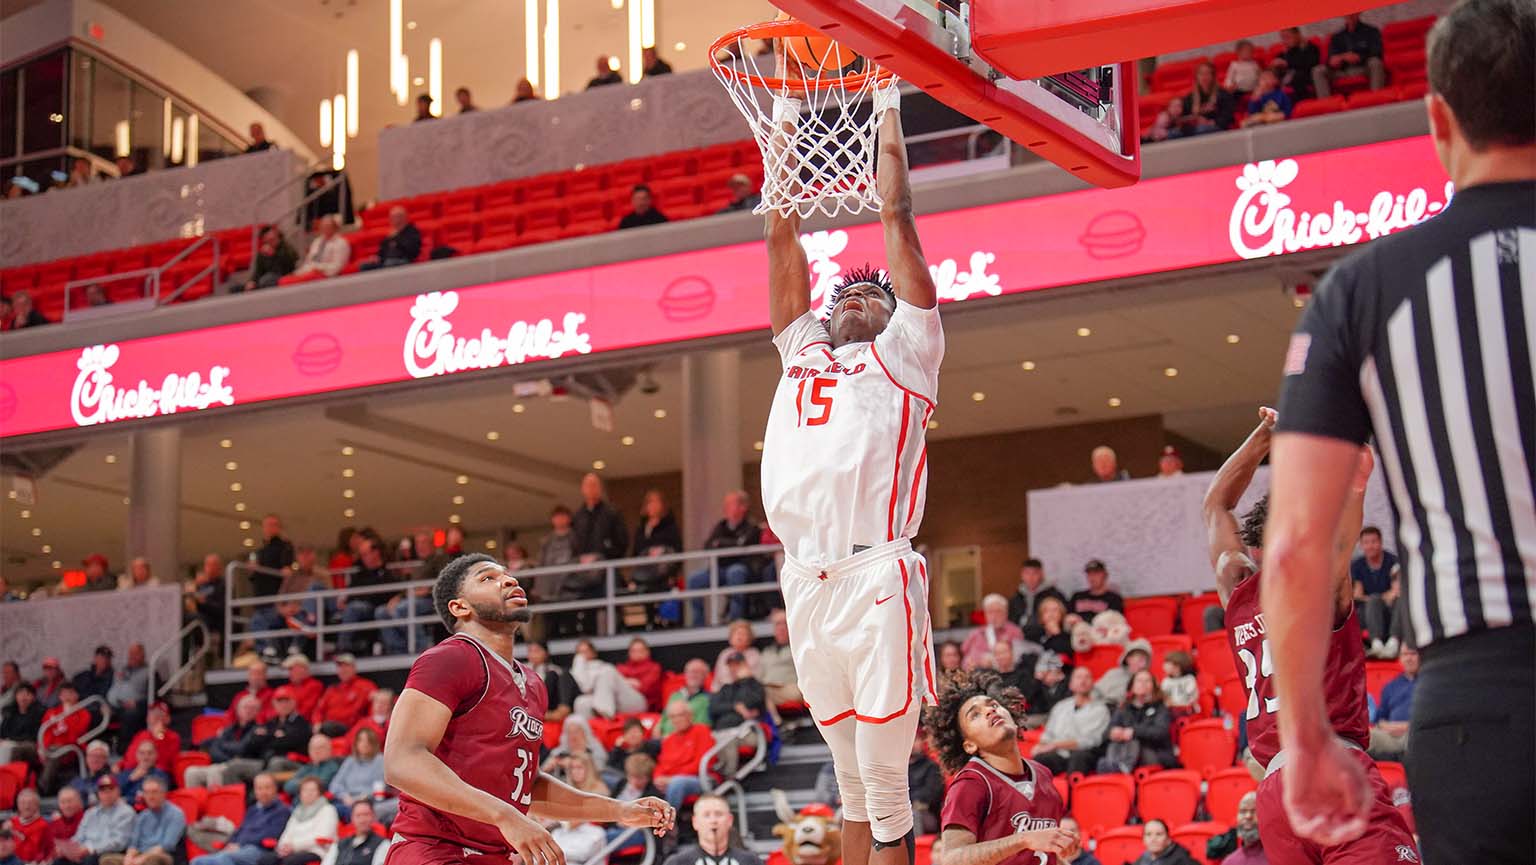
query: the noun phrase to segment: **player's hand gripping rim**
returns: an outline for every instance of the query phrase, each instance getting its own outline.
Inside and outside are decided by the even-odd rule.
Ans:
[[[670,804],[656,797],[643,797],[623,804],[618,821],[620,825],[630,828],[644,828],[652,830],[657,837],[662,837],[675,828],[676,811]]]
[[[518,855],[524,865],[565,865],[565,855],[548,830],[537,821],[519,812],[514,812],[498,824],[498,828],[505,839]]]

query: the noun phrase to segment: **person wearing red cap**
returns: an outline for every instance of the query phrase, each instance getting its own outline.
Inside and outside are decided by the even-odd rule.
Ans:
[[[147,727],[135,735],[126,751],[123,763],[123,769],[135,769],[139,745],[144,742],[150,742],[155,746],[157,757],[156,766],[169,775],[173,773],[176,758],[181,750],[182,741],[180,735],[170,727],[170,714],[168,706],[163,702],[156,702],[150,708],[147,714]]]
[[[1159,460],[1159,477],[1166,478],[1182,476],[1184,466],[1181,456],[1176,448],[1172,445],[1166,445],[1162,450]]]
[[[267,668],[263,663],[258,662],[247,668],[247,686],[234,696],[226,713],[226,722],[235,723],[236,708],[243,697],[252,696],[256,698],[260,705],[258,720],[268,720],[272,714],[272,697],[273,691],[268,682]]]
[[[296,708],[301,715],[312,717],[324,690],[323,684],[312,675],[309,659],[301,654],[293,654],[282,660],[282,666],[288,673],[288,687],[294,691]]]
[[[372,681],[357,675],[355,657],[347,652],[334,657],[338,682],[326,689],[310,720],[328,735],[342,736],[367,713],[372,693],[378,688]]]

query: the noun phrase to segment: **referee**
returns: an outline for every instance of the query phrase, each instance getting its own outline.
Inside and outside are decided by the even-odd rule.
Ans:
[[[1529,0],[1466,0],[1443,16],[1429,35],[1427,108],[1433,143],[1457,190],[1452,205],[1422,225],[1376,241],[1332,268],[1294,335],[1286,356],[1273,463],[1262,604],[1277,690],[1282,741],[1289,755],[1285,804],[1296,832],[1326,845],[1360,834],[1370,797],[1362,770],[1332,733],[1325,714],[1323,674],[1332,610],[1331,544],[1360,446],[1373,436],[1394,506],[1410,624],[1424,661],[1413,707],[1407,766],[1425,863],[1536,863],[1536,670],[1533,611],[1536,594],[1536,140],[1536,4]]]

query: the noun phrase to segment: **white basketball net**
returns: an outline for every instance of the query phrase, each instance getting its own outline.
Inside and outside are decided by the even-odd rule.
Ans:
[[[894,87],[894,79],[882,74],[852,75],[857,71],[880,72],[870,59],[857,57],[858,67],[839,69],[824,56],[816,66],[782,54],[758,53],[759,39],[744,34],[726,45],[736,58],[714,62],[711,67],[747,121],[763,156],[764,178],[760,201],[753,212],[797,213],[803,217],[819,212],[828,216],[880,209],[881,201],[875,182],[878,118],[872,109],[874,92],[884,86]],[[804,87],[772,87],[772,79],[786,79],[786,66],[796,67]],[[825,53],[830,55],[840,50],[830,42]],[[853,56],[844,48],[837,60]],[[839,79],[856,78],[850,83]]]

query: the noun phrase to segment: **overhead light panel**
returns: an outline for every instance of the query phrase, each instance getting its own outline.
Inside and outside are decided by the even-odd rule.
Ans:
[[[432,101],[431,112],[434,117],[440,117],[442,113],[442,40],[434,37],[429,43],[428,74],[428,93]]]
[[[114,154],[118,157],[126,157],[131,154],[130,131],[129,121],[121,120],[116,122],[114,129]]]
[[[399,105],[405,105],[407,101],[407,79],[405,73],[402,24],[403,20],[403,0],[389,0],[390,26],[389,40],[390,76],[390,87]]]
[[[321,148],[330,148],[332,141],[332,132],[333,110],[330,98],[320,100],[319,135],[319,140]]]
[[[539,12],[540,0],[525,0],[525,76],[534,87],[538,88],[540,80],[539,50],[540,46]]]
[[[643,45],[643,14],[644,0],[632,0],[629,5],[627,31],[628,40],[627,61],[627,79],[629,83],[636,83],[641,79],[643,71],[641,59]]]
[[[173,165],[182,163],[185,153],[185,134],[186,130],[184,118],[178,116],[172,118],[170,145],[170,161]]]
[[[187,119],[187,130],[186,163],[189,167],[197,165],[199,160],[199,114],[190,114]]]
[[[351,138],[355,138],[358,134],[359,128],[358,109],[359,95],[359,53],[356,49],[352,49],[347,52],[346,59],[346,79],[345,92],[347,108],[346,117],[346,135]]]
[[[655,28],[655,0],[635,0],[641,7],[641,36],[642,46],[648,47],[656,45]]]
[[[333,115],[332,154],[333,152],[332,164],[333,170],[339,171],[345,168],[345,160],[347,149],[345,130],[347,106],[346,95],[337,93],[332,100]]]
[[[560,48],[559,0],[547,0],[544,27],[544,96],[548,99],[556,98],[560,92],[560,78],[559,74]]]

